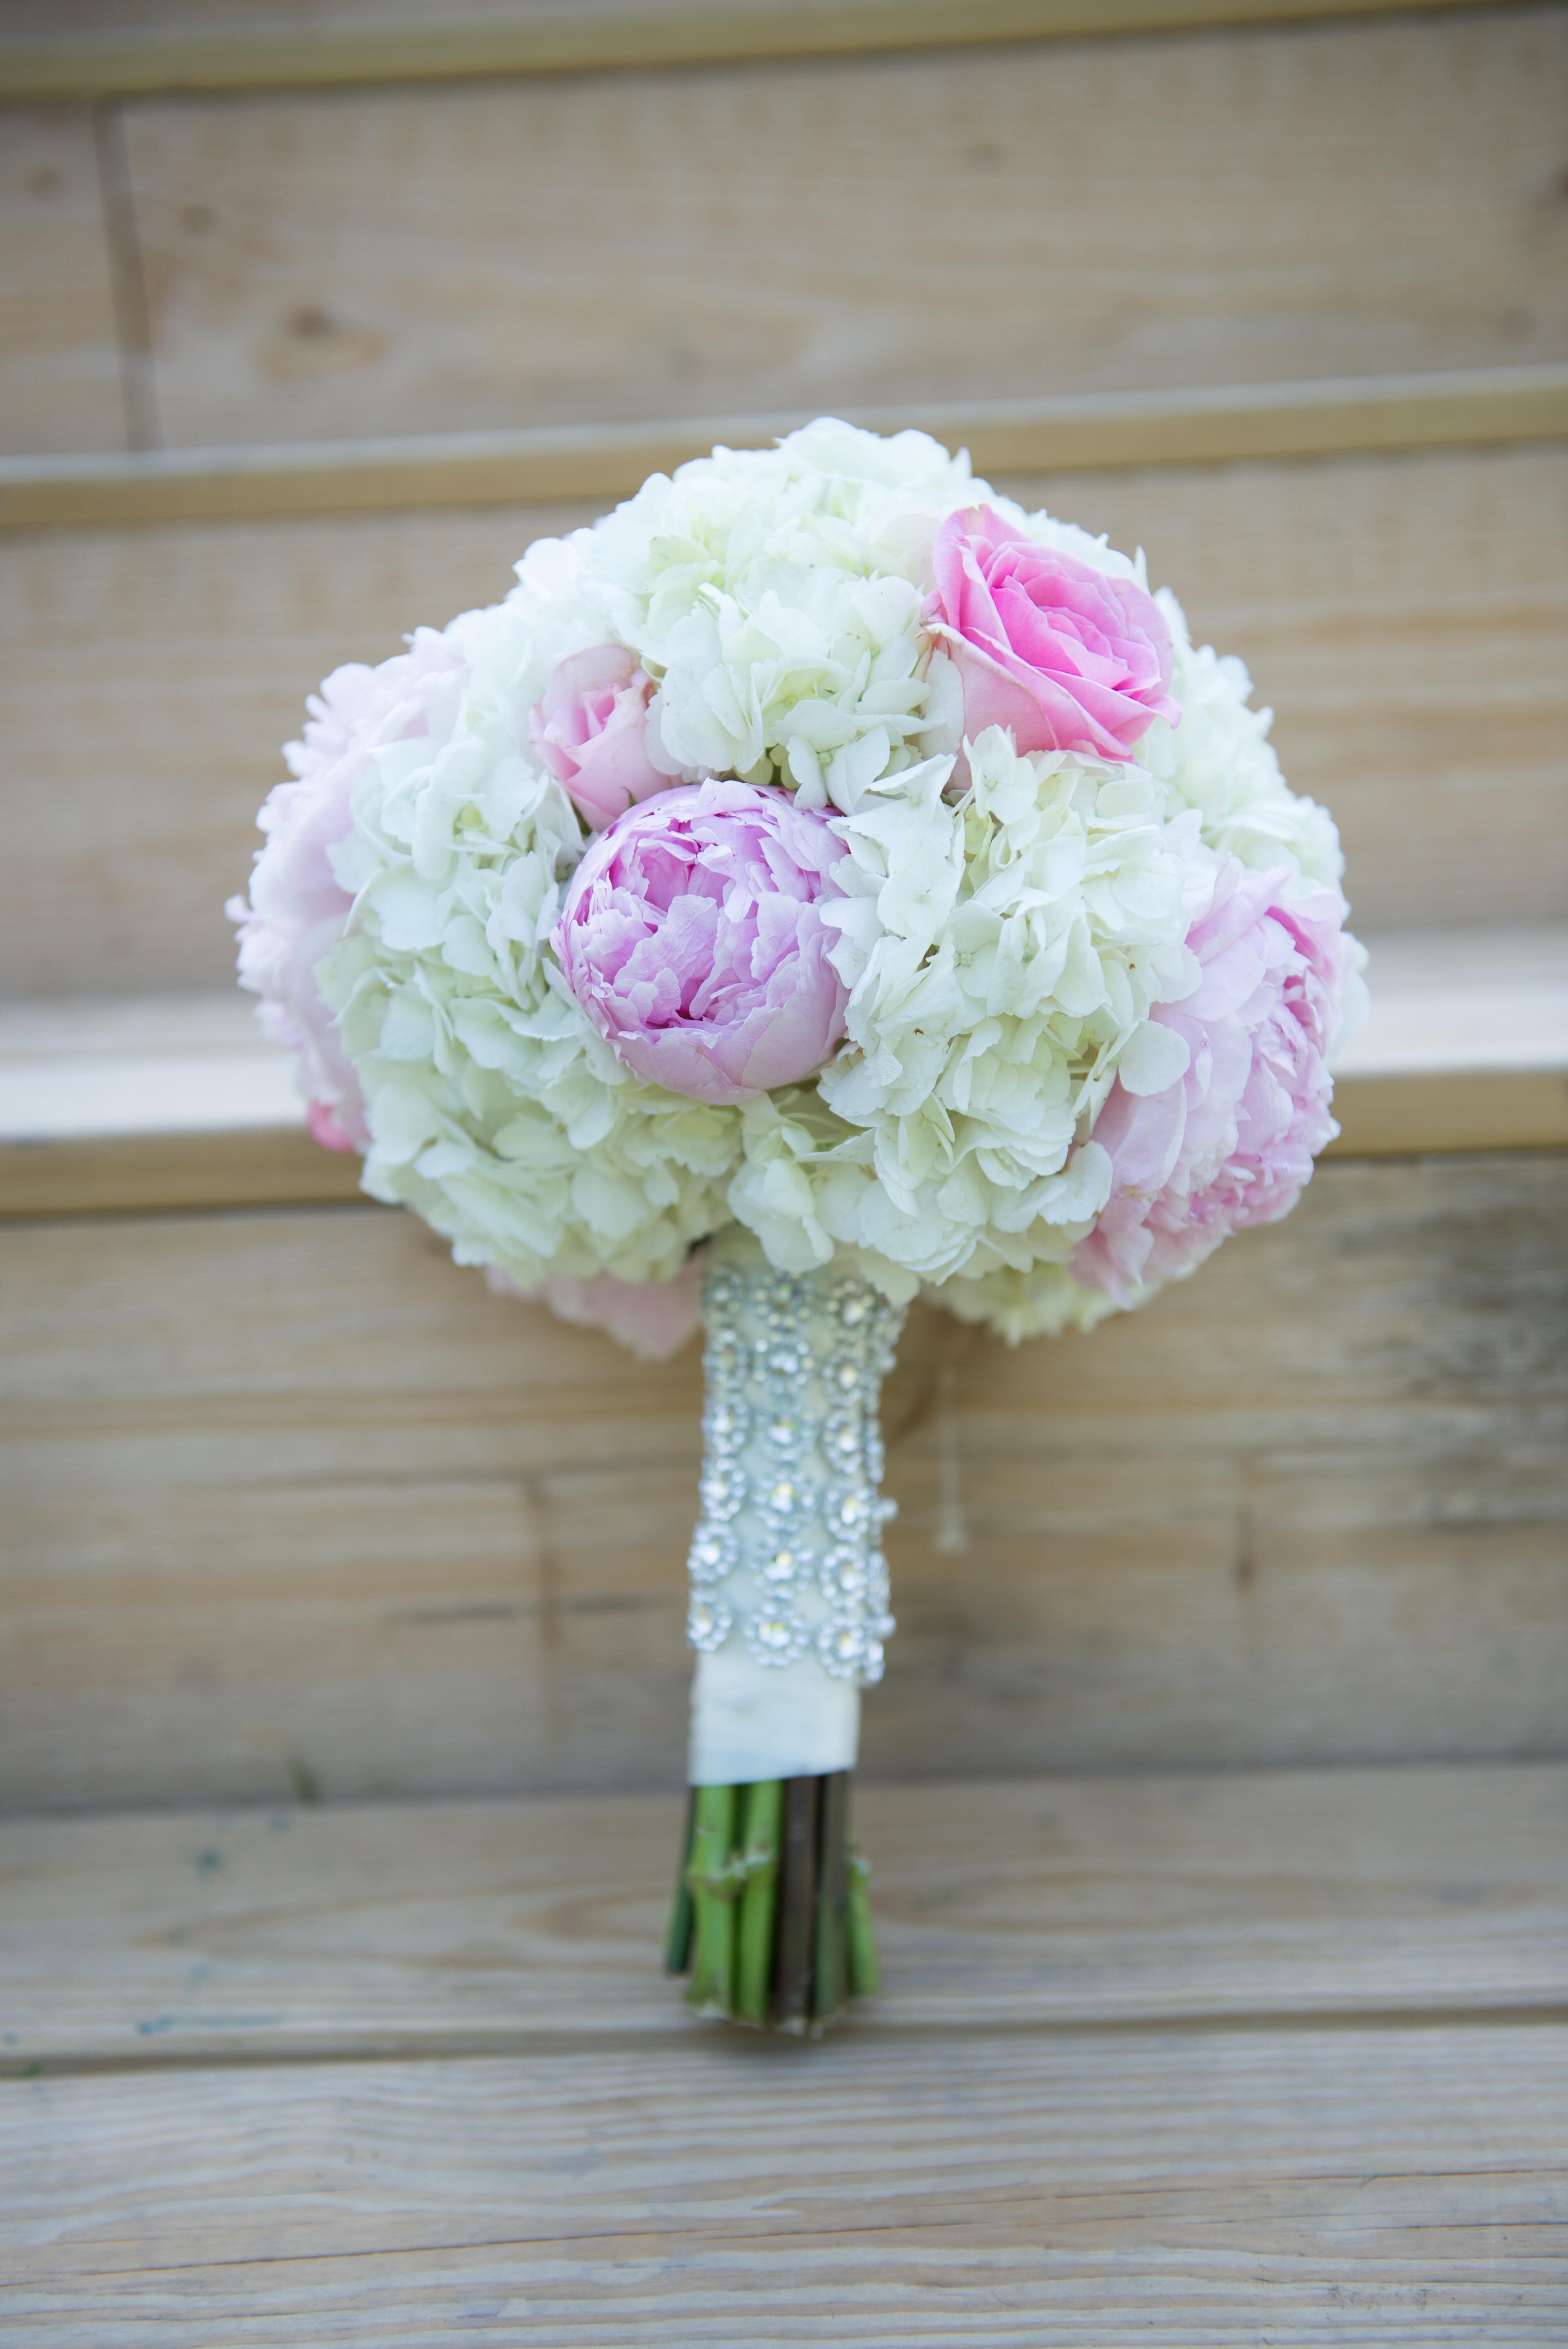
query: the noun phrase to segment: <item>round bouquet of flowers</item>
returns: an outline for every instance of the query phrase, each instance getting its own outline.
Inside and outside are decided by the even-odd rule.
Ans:
[[[998,496],[931,439],[818,422],[765,452],[715,450],[567,539],[535,543],[502,603],[414,635],[405,654],[330,676],[260,821],[266,836],[239,920],[241,972],[271,1033],[297,1053],[315,1138],[364,1154],[365,1189],[413,1208],[491,1279],[656,1355],[707,1323],[705,1460],[691,1561],[693,1815],[667,1952],[701,2009],[801,2029],[876,1980],[862,1874],[844,1824],[862,1686],[880,1677],[889,1617],[876,1400],[905,1306],[919,1293],[1010,1340],[1089,1326],[1191,1272],[1233,1231],[1286,1214],[1331,1135],[1329,1055],[1361,992],[1333,821],[1284,782],[1241,663],[1191,646],[1179,603],[1104,541]]]

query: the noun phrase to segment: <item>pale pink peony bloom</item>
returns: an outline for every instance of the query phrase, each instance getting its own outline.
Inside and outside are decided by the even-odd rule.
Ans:
[[[1071,1268],[1077,1278],[1129,1307],[1140,1290],[1191,1271],[1236,1229],[1277,1220],[1294,1207],[1319,1152],[1335,1133],[1326,1056],[1337,1031],[1352,968],[1353,945],[1342,933],[1343,900],[1321,887],[1285,900],[1286,869],[1253,874],[1231,857],[1221,867],[1212,901],[1187,938],[1202,968],[1200,986],[1185,1001],[1157,1006],[1150,1018],[1182,1039],[1191,1055],[1186,1073],[1158,1093],[1137,1097],[1118,1080],[1094,1123],[1093,1137],[1112,1157],[1111,1194],[1093,1233],[1075,1249]]]
[[[665,1361],[685,1345],[701,1324],[701,1252],[692,1254],[670,1281],[627,1282],[606,1274],[589,1280],[552,1275],[532,1288],[521,1288],[496,1268],[487,1268],[486,1279],[495,1293],[545,1304],[560,1319],[581,1326],[601,1329],[643,1360]]]
[[[797,806],[787,793],[727,779],[672,789],[626,814],[589,846],[573,878],[553,942],[568,986],[593,1025],[637,1077],[681,1094],[714,1103],[736,1103],[810,1074],[826,1061],[844,1030],[847,994],[827,956],[835,937],[821,923],[820,904],[839,892],[832,874],[846,853],[820,814]]]
[[[655,688],[632,651],[613,642],[570,656],[558,664],[542,700],[529,712],[529,736],[547,771],[564,786],[589,829],[602,832],[631,805],[668,789],[676,779],[654,767],[646,747],[647,710]]]
[[[1145,591],[1018,532],[989,506],[951,513],[939,530],[934,548],[934,592],[925,605],[924,622],[954,663],[963,688],[965,734],[972,740],[991,724],[1009,728],[1019,752],[1068,750],[1124,761],[1157,716],[1177,724],[1181,709],[1169,694],[1173,667],[1173,644],[1159,606]]]
[[[239,926],[239,982],[261,998],[260,1019],[268,1036],[296,1055],[309,1131],[327,1149],[366,1151],[368,1143],[360,1085],[316,981],[316,967],[341,936],[351,901],[333,874],[328,854],[352,829],[351,793],[369,746],[427,733],[426,702],[432,690],[443,689],[462,666],[439,636],[421,630],[411,649],[373,668],[347,664],[325,678],[298,744],[289,746],[294,779],[274,786],[257,819],[267,841],[255,858],[248,898],[232,899],[225,910]]]

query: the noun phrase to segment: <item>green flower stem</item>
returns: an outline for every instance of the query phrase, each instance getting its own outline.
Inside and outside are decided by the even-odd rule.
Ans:
[[[694,1909],[687,1873],[691,1863],[695,1822],[695,1794],[688,1792],[686,1823],[681,1858],[667,1920],[665,1946],[665,1971],[671,1975],[684,1975],[691,1961]]]
[[[845,1955],[847,1774],[841,1772],[825,1777],[822,1783],[816,1927],[811,2004],[813,2022],[823,2023],[833,2017],[845,2002],[847,1992]]]
[[[870,1865],[851,1843],[846,1852],[847,1884],[845,1919],[845,1940],[849,1993],[852,1997],[875,1995],[881,1986],[880,1968],[869,1891]]]
[[[848,1839],[850,1775],[841,1774],[692,1789],[684,1861],[665,1936],[665,1968],[674,1972],[693,1969],[687,2001],[697,2013],[794,2034],[819,2031],[853,1997],[872,1994],[881,1982],[868,1891],[869,1866]]]
[[[692,1896],[696,1953],[688,2002],[698,2013],[725,2016],[733,2013],[737,1899],[743,1881],[732,1857],[740,1790],[734,1786],[713,1785],[696,1788],[690,1858],[686,1875]]]
[[[780,1834],[784,1806],[783,1781],[755,1782],[746,1792],[745,1846],[740,1861],[745,1885],[740,1896],[735,2010],[738,2019],[765,2028],[769,2023],[773,1975]]]

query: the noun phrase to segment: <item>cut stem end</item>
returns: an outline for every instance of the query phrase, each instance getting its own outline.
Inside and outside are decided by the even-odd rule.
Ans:
[[[683,1862],[676,1887],[665,1942],[665,1971],[691,1975],[686,2002],[696,2013],[787,2033],[818,2033],[855,1997],[872,1994],[881,1983],[867,1886],[869,1868],[849,1840],[849,1772],[829,1775],[693,1788]]]

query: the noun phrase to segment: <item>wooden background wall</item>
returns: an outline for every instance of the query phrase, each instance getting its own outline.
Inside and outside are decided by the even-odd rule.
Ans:
[[[0,536],[7,905],[0,985],[52,1005],[226,989],[232,953],[220,904],[245,877],[254,810],[317,676],[500,591],[526,541],[598,512],[696,419],[818,410],[923,417],[1006,451],[1004,487],[1147,548],[1196,626],[1252,662],[1291,778],[1341,816],[1358,926],[1376,935],[1551,923],[1563,909],[1568,307],[1567,16],[1556,5],[1353,12],[1319,23],[1194,24],[1097,37],[964,45],[958,11],[841,10],[872,55],[745,54],[843,43],[812,11],[686,10],[689,62],[645,67],[670,9],[620,10],[619,50],[577,54],[575,71],[439,78],[439,18],[399,5],[118,11],[71,0],[2,27],[0,511],[28,523]],[[602,1340],[491,1299],[414,1223],[363,1206],[39,1218],[0,1229],[5,1516],[0,1666],[0,1802],[15,1806],[656,1782],[679,1774],[681,1559],[692,1507],[698,1364],[645,1371]],[[1563,1158],[1529,1152],[1326,1166],[1288,1226],[1243,1239],[1184,1288],[1088,1340],[1007,1350],[918,1313],[889,1398],[898,1640],[867,1719],[867,1765],[883,1775],[1558,1752],[1563,1744]],[[473,8],[463,24],[527,66],[559,12]],[[278,25],[301,84],[273,88]]]

